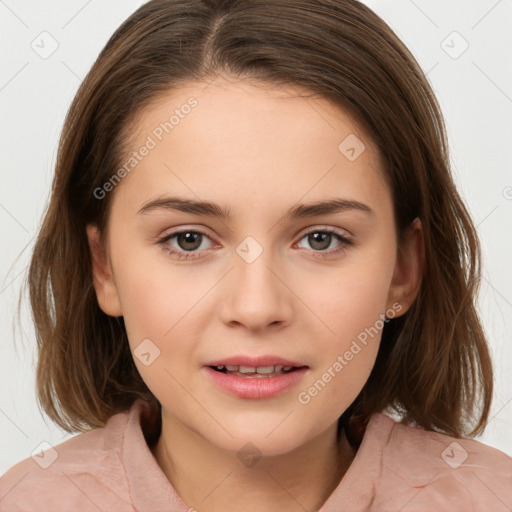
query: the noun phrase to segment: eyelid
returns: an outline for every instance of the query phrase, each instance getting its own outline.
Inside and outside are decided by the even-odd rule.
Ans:
[[[348,230],[332,226],[324,225],[316,225],[311,228],[307,228],[307,231],[303,232],[301,238],[313,232],[326,231],[331,231],[336,233],[344,238],[351,238],[354,236]]]
[[[352,238],[353,236],[351,232],[345,229],[332,226],[328,225],[315,225],[303,231],[304,228],[298,231],[294,238],[298,236],[301,232],[302,234],[301,238],[312,232],[323,231],[323,230],[336,232],[336,233],[345,238]],[[186,225],[182,227],[181,226],[174,231],[172,231],[167,234],[158,237],[158,241],[187,231],[196,232],[204,235],[211,239],[216,237],[210,234],[210,232],[206,231],[202,228],[190,227]]]
[[[159,241],[177,235],[184,232],[192,232],[201,234],[206,236],[211,239],[215,238],[207,228],[199,228],[195,227],[185,226],[184,227],[180,226],[181,227],[171,228],[165,232],[165,234],[156,236],[156,240]]]

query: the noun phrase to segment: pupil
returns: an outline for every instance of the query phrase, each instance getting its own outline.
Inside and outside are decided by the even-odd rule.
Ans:
[[[180,247],[181,245],[183,249],[197,249],[200,245],[200,241],[198,244],[197,241],[201,235],[198,233],[184,232],[186,233],[182,233],[178,236]],[[183,247],[181,242],[184,242]],[[192,247],[190,245],[191,243]]]
[[[329,246],[331,234],[327,233],[313,233],[309,235],[310,239],[309,242],[313,248],[320,250],[324,250]],[[327,244],[325,244],[325,239],[329,240]],[[315,247],[315,244],[320,244],[320,247],[317,246]],[[321,243],[324,242],[323,244]]]

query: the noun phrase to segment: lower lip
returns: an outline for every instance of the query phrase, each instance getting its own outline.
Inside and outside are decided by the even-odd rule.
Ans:
[[[273,377],[243,377],[230,375],[216,371],[209,367],[203,367],[215,384],[221,388],[241,398],[258,399],[273,397],[297,384],[303,377],[308,370],[307,366],[288,373],[284,373]]]

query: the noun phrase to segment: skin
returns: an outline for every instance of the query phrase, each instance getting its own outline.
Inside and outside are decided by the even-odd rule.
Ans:
[[[419,221],[415,221],[398,252],[391,192],[382,175],[380,157],[371,140],[348,113],[322,98],[300,97],[298,88],[281,88],[223,77],[211,83],[190,83],[163,96],[138,116],[130,130],[129,148],[138,149],[155,127],[193,96],[199,103],[116,187],[104,245],[94,225],[86,227],[93,259],[94,282],[100,308],[111,316],[123,315],[132,351],[146,338],[161,350],[158,358],[147,367],[134,357],[141,376],[162,405],[162,434],[151,452],[186,505],[208,511],[253,511],[316,510],[328,499],[352,461],[355,454],[344,438],[339,447],[336,441],[337,420],[362,389],[375,362],[381,334],[374,337],[307,405],[298,401],[299,392],[307,391],[352,343],[359,333],[370,327],[395,303],[402,309],[395,316],[406,313],[418,292],[421,278],[422,233]],[[216,387],[201,369],[206,362],[237,354],[276,355],[301,362],[310,368],[300,383],[276,397],[257,400],[235,397]],[[231,221],[161,208],[137,214],[146,202],[171,194],[185,198],[208,200],[230,208],[234,215]],[[371,207],[373,214],[352,210],[307,218],[283,219],[284,211],[298,203],[310,203],[335,197],[359,201]],[[157,241],[182,227],[208,233],[197,242],[196,259],[180,260]],[[353,133],[366,145],[361,155],[352,162],[338,150],[339,143]],[[354,241],[337,254],[332,251],[344,245],[334,235],[322,244],[305,235],[313,228],[334,230]],[[235,251],[247,236],[253,237],[264,251],[250,264]],[[263,458],[249,468],[236,455],[248,441],[257,447]],[[176,236],[166,245],[184,253],[188,246]],[[331,252],[324,260],[316,256]]]

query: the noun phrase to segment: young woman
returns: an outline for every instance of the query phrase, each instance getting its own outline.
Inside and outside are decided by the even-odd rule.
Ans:
[[[39,347],[37,377],[39,400],[47,414],[66,431],[83,433],[15,465],[1,478],[1,510],[206,511],[505,510],[511,508],[512,458],[472,439],[486,427],[492,394],[492,368],[487,344],[475,306],[481,256],[476,230],[452,180],[442,116],[429,84],[410,52],[376,13],[354,0],[151,0],[124,22],[106,45],[76,95],[63,130],[50,203],[40,230],[29,273],[29,288]]]

